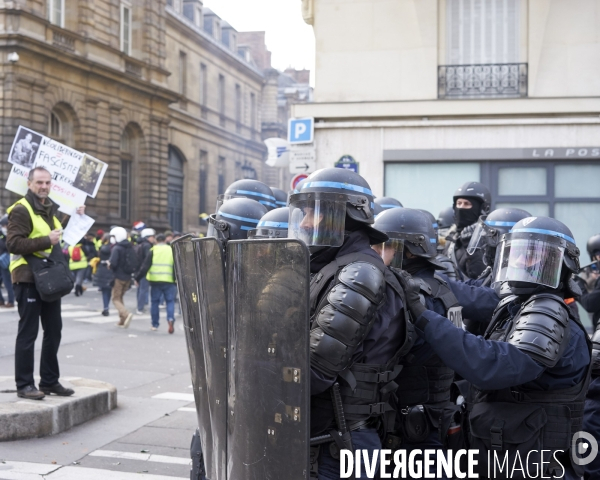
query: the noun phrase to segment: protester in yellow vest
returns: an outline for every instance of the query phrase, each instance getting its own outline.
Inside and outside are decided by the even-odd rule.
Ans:
[[[42,167],[37,167],[30,170],[27,183],[29,189],[26,195],[7,210],[9,217],[7,229],[7,246],[11,256],[9,268],[11,274],[20,317],[15,348],[15,377],[18,397],[38,400],[44,398],[45,394],[68,396],[74,394],[73,390],[62,386],[59,382],[60,375],[57,355],[61,338],[62,323],[60,299],[52,302],[42,301],[34,281],[33,273],[24,256],[33,255],[40,257],[51,256],[58,261],[64,261],[59,244],[62,226],[55,216],[59,206],[48,198],[52,184],[52,177],[49,171]],[[44,319],[42,326],[44,330],[40,364],[40,391],[36,388],[34,380],[34,350],[42,314]],[[86,207],[78,207],[77,213],[83,214]]]
[[[75,296],[81,296],[86,289],[83,285],[83,283],[88,265],[88,260],[81,243],[76,244],[78,245],[68,247],[69,263],[69,268],[72,272],[75,283]]]
[[[164,234],[160,234],[156,236],[157,244],[151,248],[135,278],[137,286],[140,279],[145,277],[148,281],[150,285],[151,297],[151,319],[152,323],[151,330],[156,331],[159,326],[159,305],[161,297],[164,295],[166,303],[168,331],[171,335],[174,331],[174,323],[175,319],[174,315],[176,292],[176,287],[174,273],[174,264],[172,248],[166,244],[166,238]]]

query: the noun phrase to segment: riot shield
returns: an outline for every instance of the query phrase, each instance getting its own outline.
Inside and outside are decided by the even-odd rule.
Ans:
[[[192,377],[192,382],[197,413],[199,430],[201,443],[204,450],[204,455],[208,456],[212,447],[212,435],[208,403],[206,383],[206,369],[201,334],[200,310],[199,305],[199,291],[194,258],[193,245],[191,241],[191,236],[184,236],[174,241],[172,245],[174,257],[174,267],[181,306],[187,347]]]
[[[221,244],[214,238],[203,238],[193,240],[196,271],[198,283],[201,341],[205,367],[205,377],[208,419],[211,431],[211,444],[204,448],[204,458],[206,470],[206,479],[211,480],[226,480],[227,424],[227,318],[223,256]]]
[[[279,239],[230,241],[227,245],[227,293],[229,334],[227,479],[231,480],[248,479],[279,479],[294,480],[307,479],[309,475],[309,387],[310,383],[308,298],[309,294],[309,254],[305,245],[297,240]]]

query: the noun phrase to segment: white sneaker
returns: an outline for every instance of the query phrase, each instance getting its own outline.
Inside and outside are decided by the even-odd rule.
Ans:
[[[139,315],[143,315],[144,313],[144,311],[142,310],[136,310],[136,314]]]

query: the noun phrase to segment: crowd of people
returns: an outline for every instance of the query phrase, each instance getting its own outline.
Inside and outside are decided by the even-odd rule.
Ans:
[[[255,180],[239,180],[228,187],[208,221],[207,236],[216,238],[225,251],[230,240],[289,238],[303,241],[310,253],[310,396],[311,476],[324,480],[340,478],[340,450],[367,450],[369,458],[382,448],[412,452],[434,449],[450,452],[468,448],[479,450],[479,478],[487,478],[489,453],[501,454],[510,466],[525,461],[545,478],[600,479],[600,458],[587,464],[579,461],[573,435],[583,431],[600,438],[600,235],[592,236],[587,245],[590,263],[582,267],[580,251],[568,226],[552,217],[536,216],[517,208],[492,209],[491,192],[479,182],[467,182],[456,190],[450,206],[437,217],[427,211],[403,207],[399,200],[387,197],[375,198],[366,180],[357,174],[337,167],[316,171],[288,195]],[[60,385],[57,355],[61,332],[60,297],[72,290],[82,296],[89,271],[101,292],[107,316],[111,297],[119,313],[119,327],[127,328],[133,316],[122,299],[134,281],[137,286],[137,313],[143,312],[150,298],[153,331],[159,327],[159,303],[165,300],[169,333],[173,333],[176,284],[172,243],[180,234],[169,232],[161,234],[139,223],[129,233],[123,226],[86,236],[79,244],[62,249],[60,245],[61,222],[56,218],[57,206],[48,197],[52,179],[47,169],[31,169],[27,195],[8,209],[5,248],[11,253],[9,267],[20,317],[15,356],[16,393],[22,398],[41,399],[46,394],[71,395],[73,391]],[[68,265],[72,276],[59,293],[48,287],[42,276],[52,263]],[[40,319],[44,330],[38,391],[33,380],[33,350]],[[204,478],[199,430],[194,437],[192,478]],[[577,301],[591,314],[594,333],[590,336],[578,316]],[[435,475],[436,462],[424,464]]]
[[[580,251],[568,226],[553,218],[534,216],[519,208],[493,209],[490,189],[478,182],[468,182],[456,189],[451,206],[436,216],[424,210],[404,208],[399,200],[388,197],[374,198],[366,179],[342,169],[325,169],[315,172],[292,191],[284,207],[275,208],[273,190],[257,181],[243,180],[231,184],[211,217],[208,235],[218,238],[225,250],[230,239],[291,238],[301,239],[310,249],[310,310],[311,478],[340,479],[340,449],[367,450],[370,454],[382,448],[410,452],[436,449],[448,452],[466,448],[479,449],[479,478],[487,478],[489,453],[508,454],[508,466],[520,459],[546,478],[600,478],[600,458],[584,466],[572,446],[573,435],[582,430],[600,436],[600,330],[590,336],[578,315],[577,301],[591,314],[595,331],[600,317],[600,234],[591,238],[587,246],[591,265],[580,267]],[[347,432],[342,432],[337,410],[333,416],[332,390],[339,382]],[[192,443],[195,449],[192,478],[204,478],[198,431]],[[365,264],[380,274],[360,275]],[[441,478],[435,462],[429,465],[431,475]]]

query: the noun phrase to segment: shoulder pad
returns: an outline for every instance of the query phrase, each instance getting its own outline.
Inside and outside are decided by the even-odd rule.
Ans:
[[[413,278],[418,284],[421,291],[426,294],[430,296],[432,296],[433,293],[432,288],[425,280],[419,277],[413,277]]]
[[[570,336],[569,315],[565,306],[557,299],[546,297],[538,298],[534,296],[527,301],[515,319],[513,329],[509,337],[508,342],[526,353],[539,363],[549,368],[555,366],[567,347]]]
[[[375,265],[365,262],[360,261],[346,265],[338,274],[338,281],[354,291],[367,298],[371,303],[378,304],[382,302],[385,294],[385,275]]]
[[[446,286],[449,286],[445,279],[441,277],[441,276],[436,273],[435,272],[434,277],[439,283],[440,283]]]
[[[498,310],[503,307],[515,300],[518,297],[515,295],[510,295],[502,298],[496,307],[495,311],[496,310]]]

